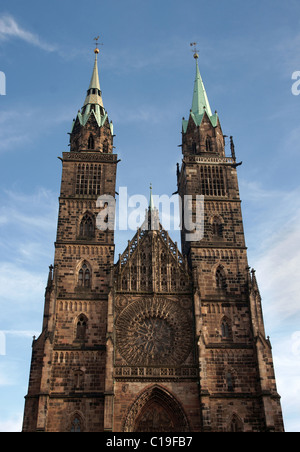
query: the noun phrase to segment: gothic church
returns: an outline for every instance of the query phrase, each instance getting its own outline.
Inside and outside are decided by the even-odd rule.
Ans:
[[[45,298],[42,332],[32,343],[32,356],[28,392],[25,398],[23,432],[280,432],[284,430],[279,396],[277,392],[270,341],[265,335],[260,294],[254,270],[248,266],[237,177],[237,163],[232,138],[230,156],[225,156],[225,140],[217,113],[212,113],[195,54],[196,72],[190,117],[182,122],[182,161],[177,170],[178,195],[204,195],[204,237],[200,240],[186,240],[186,229],[181,230],[181,251],[161,225],[151,196],[144,224],[128,242],[128,246],[115,262],[114,250],[115,230],[97,228],[96,219],[101,209],[95,201],[103,193],[115,197],[118,158],[113,145],[113,126],[104,107],[100,88],[96,47],[94,68],[84,104],[73,123],[70,135],[70,150],[62,155],[62,174],[54,264],[50,266]]]

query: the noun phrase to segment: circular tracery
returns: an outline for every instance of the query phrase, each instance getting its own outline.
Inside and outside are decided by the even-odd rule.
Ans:
[[[169,300],[154,300],[150,300],[136,301],[125,308],[118,318],[116,325],[117,345],[120,352],[123,357],[128,363],[136,366],[143,365],[174,365],[182,363],[187,357],[190,351],[191,343],[191,335],[190,324],[184,311],[177,303]]]

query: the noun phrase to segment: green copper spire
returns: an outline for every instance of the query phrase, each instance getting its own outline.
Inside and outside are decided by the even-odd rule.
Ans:
[[[203,113],[204,108],[210,118],[212,115],[211,109],[210,106],[204,85],[200,72],[198,64],[198,56],[199,55],[195,54],[196,66],[196,76],[194,84],[194,88],[192,106],[192,111],[194,115],[202,115]]]
[[[96,48],[95,53],[95,59],[93,71],[90,83],[84,105],[85,106],[89,104],[100,105],[103,109],[103,103],[101,95],[100,84],[99,79],[98,68],[97,55],[99,51]]]
[[[87,93],[84,104],[80,112],[79,111],[77,116],[81,125],[85,126],[91,115],[94,115],[99,127],[102,127],[105,122],[108,118],[106,110],[104,109],[100,87],[97,56],[99,52],[98,47],[94,51],[95,55],[95,59],[94,64],[92,75]],[[110,125],[111,132],[113,135],[113,126],[111,122]],[[73,129],[75,121],[74,120],[72,128]]]
[[[194,56],[196,63],[196,75],[194,85],[192,104],[192,107],[190,111],[190,115],[194,121],[194,122],[199,127],[206,112],[213,126],[216,127],[218,117],[216,112],[213,116],[211,109],[208,99],[204,84],[200,72],[198,62],[198,55],[195,51]],[[188,124],[188,120],[183,119],[182,124],[184,133],[186,132]]]

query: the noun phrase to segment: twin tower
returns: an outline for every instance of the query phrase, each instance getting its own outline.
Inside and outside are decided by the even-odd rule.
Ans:
[[[29,386],[25,401],[23,432],[251,432],[284,431],[279,395],[277,394],[270,340],[265,335],[260,294],[254,271],[248,265],[237,176],[237,163],[232,138],[230,156],[225,156],[225,140],[217,113],[212,113],[195,55],[196,69],[192,105],[188,119],[182,121],[182,162],[177,169],[178,194],[183,198],[190,194],[193,217],[198,194],[204,199],[204,231],[201,238],[188,239],[185,227],[181,232],[181,251],[159,222],[158,213],[151,200],[144,225],[128,241],[128,246],[115,262],[115,231],[111,228],[97,228],[97,218],[103,209],[96,201],[103,194],[115,197],[118,156],[114,153],[113,128],[103,104],[99,80],[96,48],[93,73],[84,104],[73,123],[70,135],[70,150],[62,155],[62,174],[54,264],[50,267],[46,290],[42,331],[39,337],[33,340]],[[151,227],[153,217],[158,220],[156,228]]]

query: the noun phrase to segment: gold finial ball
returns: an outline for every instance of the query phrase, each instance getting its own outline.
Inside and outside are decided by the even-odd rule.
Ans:
[[[199,58],[198,52],[197,54],[195,51],[194,56],[194,58],[197,59]]]
[[[97,48],[95,48],[94,53],[97,54],[99,53],[99,49]]]

